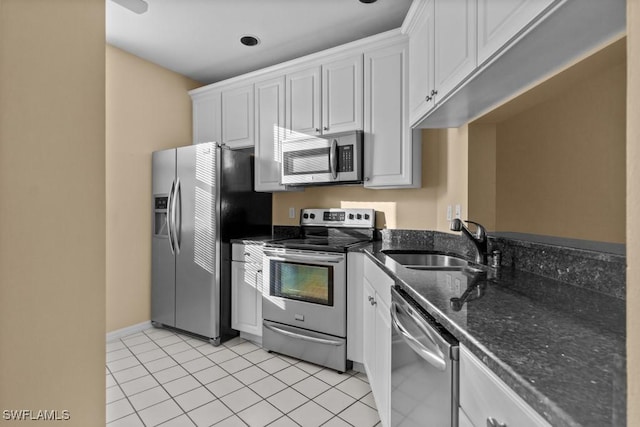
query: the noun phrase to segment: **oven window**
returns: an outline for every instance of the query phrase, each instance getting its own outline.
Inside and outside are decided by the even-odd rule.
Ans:
[[[272,296],[286,298],[324,305],[333,306],[333,267],[306,264],[276,261],[272,261],[272,269],[273,275],[271,279],[270,292]]]

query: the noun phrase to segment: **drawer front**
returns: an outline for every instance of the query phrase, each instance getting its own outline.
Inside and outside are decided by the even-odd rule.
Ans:
[[[236,261],[245,262],[251,263],[262,264],[263,246],[258,244],[240,244],[234,243],[232,246],[232,261]]]
[[[388,307],[391,305],[391,288],[395,282],[391,278],[370,259],[365,256],[364,269],[364,275],[372,286],[377,294]]]
[[[460,345],[460,406],[474,426],[482,427],[491,425],[491,418],[495,420],[495,424],[507,427],[552,427],[546,421],[466,348]]]

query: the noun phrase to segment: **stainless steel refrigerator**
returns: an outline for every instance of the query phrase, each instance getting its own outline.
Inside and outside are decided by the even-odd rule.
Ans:
[[[271,194],[253,192],[254,162],[253,150],[231,150],[214,143],[202,143],[153,153],[152,203],[153,207],[151,321],[156,326],[166,326],[188,332],[207,339],[215,345],[238,334],[231,327],[231,276],[230,239],[271,234]]]

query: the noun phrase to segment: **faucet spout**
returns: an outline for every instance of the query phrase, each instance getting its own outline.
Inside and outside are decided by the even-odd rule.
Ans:
[[[461,231],[463,235],[470,239],[475,246],[477,251],[476,260],[475,258],[476,263],[486,265],[487,263],[487,254],[488,250],[487,245],[487,237],[485,228],[481,224],[467,220],[467,223],[475,225],[476,229],[475,233],[472,233],[469,229],[459,218],[454,218],[450,224],[450,230],[455,231]]]

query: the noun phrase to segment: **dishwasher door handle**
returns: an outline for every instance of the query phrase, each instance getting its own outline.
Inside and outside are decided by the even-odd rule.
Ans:
[[[425,328],[430,327],[427,325],[423,325],[421,320],[416,318],[405,311],[399,304],[392,302],[391,310],[392,324],[398,331],[406,343],[422,358],[431,365],[440,371],[446,371],[447,364],[444,356]],[[433,349],[428,348],[412,335],[409,332],[407,328],[400,320],[397,313],[398,311],[402,311],[414,321],[417,323],[424,332],[429,341],[435,345]]]

